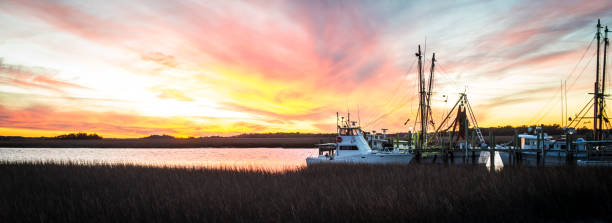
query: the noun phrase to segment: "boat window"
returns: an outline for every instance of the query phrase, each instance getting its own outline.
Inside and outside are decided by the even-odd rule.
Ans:
[[[359,135],[357,133],[357,129],[341,129],[340,131],[340,135],[347,136]]]
[[[340,150],[358,150],[358,147],[356,146],[340,146]]]

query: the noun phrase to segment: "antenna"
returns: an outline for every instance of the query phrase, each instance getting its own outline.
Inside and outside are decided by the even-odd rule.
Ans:
[[[339,127],[338,123],[339,119],[339,114],[340,113],[336,112],[336,121],[337,129]]]
[[[427,42],[427,38],[425,35],[424,44],[423,55],[425,55],[425,57],[423,59],[423,63],[426,63],[426,56]],[[423,71],[424,73],[424,69],[423,67]]]
[[[349,113],[347,109],[347,114],[348,112],[347,116],[348,114],[347,119],[347,123],[350,123],[350,111]],[[349,125],[350,127],[350,124]]]
[[[360,123],[360,114],[359,103],[358,106],[358,120],[359,126],[361,126]]]
[[[561,117],[560,115],[561,119],[560,126],[563,127],[564,127],[564,104],[563,87],[563,80],[560,80],[560,89],[561,95],[560,93],[561,99]]]
[[[568,107],[567,98],[567,82],[565,79],[564,84],[564,90],[565,106],[565,111],[564,118],[566,127],[568,124],[568,112],[567,105]]]

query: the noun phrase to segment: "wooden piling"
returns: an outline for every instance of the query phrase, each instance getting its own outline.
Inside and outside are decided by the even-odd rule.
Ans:
[[[441,154],[440,152],[441,157],[445,164],[446,164],[446,154],[445,156],[446,146],[444,141],[444,137],[441,133],[440,136],[441,134],[440,140],[441,138],[440,146]]]
[[[572,135],[566,133],[566,158],[566,165],[569,165],[571,162],[572,151],[571,150],[572,139]]]
[[[472,148],[477,148],[477,147],[473,145],[477,145],[476,141],[477,141],[475,137],[476,137],[476,136],[475,132],[472,132],[471,135],[471,143],[470,143],[472,146]]]
[[[469,122],[468,124],[468,120],[467,117],[464,121],[465,131],[465,146],[464,144],[465,150],[465,156],[467,159],[468,153],[468,136],[469,130],[468,126]]]
[[[545,163],[546,157],[546,146],[544,142],[545,142],[543,128],[544,130],[544,126],[542,123],[540,132],[541,138],[540,136],[541,144],[540,142],[541,146],[542,160],[542,165],[546,164]]]
[[[518,136],[517,131],[518,130],[514,129],[513,144],[512,150],[509,153],[510,164],[513,165],[516,163],[516,153],[518,142]]]
[[[490,159],[490,168],[493,172],[495,168],[494,157],[495,159],[495,144],[494,137],[491,131],[489,132],[490,146],[489,144]]]
[[[476,164],[477,160],[476,162],[476,153],[477,152],[473,151],[471,153],[471,160],[472,164]]]
[[[589,145],[585,145],[585,149],[587,150],[587,160],[590,160],[591,158],[591,147]]]

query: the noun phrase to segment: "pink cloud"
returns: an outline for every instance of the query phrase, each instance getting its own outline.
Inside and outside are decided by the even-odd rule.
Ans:
[[[141,55],[141,58],[146,61],[150,61],[169,67],[173,67],[173,68],[177,66],[177,61],[176,61],[174,56],[168,55],[158,52],[152,52],[150,53],[146,53]]]
[[[0,83],[25,87],[31,87],[51,90],[60,92],[67,88],[77,88],[86,89],[86,87],[69,82],[53,78],[55,71],[39,67],[32,67],[16,65],[3,64],[0,59]]]

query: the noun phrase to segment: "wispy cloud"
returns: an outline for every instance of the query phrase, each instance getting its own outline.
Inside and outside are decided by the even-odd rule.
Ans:
[[[35,88],[46,89],[61,92],[65,88],[77,88],[86,89],[86,87],[66,81],[59,80],[53,76],[57,76],[57,71],[40,67],[32,67],[28,66],[7,64],[3,63],[0,57],[0,84],[19,86],[30,88]]]
[[[20,66],[6,64],[0,68],[0,86],[4,92],[21,93],[29,89],[51,90],[63,98],[103,98],[119,102],[72,101],[59,112],[52,103],[37,102],[32,105],[49,109],[48,113],[58,117],[87,109],[100,120],[111,119],[110,112],[125,121],[98,131],[143,134],[161,130],[194,133],[203,128],[208,132],[287,130],[333,131],[334,112],[359,109],[368,128],[388,127],[395,131],[407,131],[402,122],[413,115],[410,105],[415,103],[415,69],[408,71],[409,65],[414,64],[416,45],[427,43],[427,58],[435,51],[438,58],[434,100],[436,111],[443,112],[448,105],[437,98],[468,89],[484,125],[495,125],[497,119],[490,112],[503,105],[506,110],[520,111],[525,103],[542,102],[551,89],[550,81],[556,83],[567,75],[591,39],[596,19],[601,18],[604,23],[612,21],[612,4],[608,1],[465,1],[451,2],[409,1],[387,2],[355,1],[215,1],[199,2],[177,1],[117,1],[84,3],[77,1],[40,1],[21,0],[0,3],[0,16],[7,18],[0,23],[5,26],[22,26],[29,30],[27,36],[17,29],[8,29],[0,46],[0,56]],[[82,115],[82,120],[59,119],[39,128],[55,129],[87,123],[86,127],[105,126],[108,122],[92,122]],[[214,120],[206,127],[183,120],[197,119],[200,113],[215,117],[222,116],[228,120]],[[12,118],[12,128],[29,128],[33,123],[24,118]],[[570,101],[581,101],[583,88],[575,88]],[[510,113],[505,115],[518,124],[525,117]],[[590,79],[580,79],[577,86],[589,86]],[[7,113],[18,106],[1,104]],[[24,111],[37,120],[38,111]],[[25,101],[33,101],[31,96],[23,96]],[[144,120],[155,124],[143,125]]]

